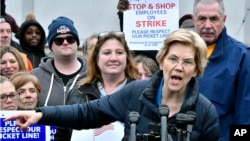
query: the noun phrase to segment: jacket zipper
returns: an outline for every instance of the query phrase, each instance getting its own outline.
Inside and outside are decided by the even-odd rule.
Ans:
[[[67,87],[65,85],[64,87],[64,100],[63,105],[65,105],[66,101],[66,91]]]

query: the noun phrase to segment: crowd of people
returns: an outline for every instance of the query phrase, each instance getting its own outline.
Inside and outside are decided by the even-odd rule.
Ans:
[[[5,121],[16,119],[16,125],[25,130],[34,123],[57,126],[55,139],[61,141],[73,140],[76,130],[84,131],[80,134],[84,138],[90,134],[84,134],[85,130],[100,128],[106,125],[117,125],[117,122],[121,127],[113,133],[119,135],[119,140],[128,140],[131,132],[129,113],[134,111],[139,113],[140,119],[137,123],[136,134],[142,134],[149,133],[148,123],[160,123],[161,117],[158,108],[165,104],[169,108],[168,121],[169,134],[173,140],[178,140],[177,120],[178,114],[194,111],[198,115],[194,123],[190,140],[195,141],[205,140],[210,141],[220,140],[228,141],[230,136],[230,125],[237,124],[250,124],[250,111],[245,108],[250,106],[250,47],[230,36],[227,32],[225,24],[227,18],[223,0],[195,0],[192,14],[185,15],[179,19],[179,28],[171,33],[164,41],[159,51],[134,51],[130,50],[123,31],[123,12],[129,8],[129,0],[119,0],[117,6],[120,23],[121,31],[114,31],[94,33],[87,38],[82,46],[82,55],[76,55],[80,44],[78,32],[73,22],[69,17],[61,16],[55,18],[48,27],[48,36],[46,36],[45,31],[33,14],[29,14],[19,28],[10,16],[5,11],[1,11],[0,27],[0,110],[30,110],[7,117]],[[46,42],[53,56],[45,55],[45,49]],[[12,33],[18,39],[19,43],[12,40]],[[1,8],[5,8],[5,1],[1,1]]]

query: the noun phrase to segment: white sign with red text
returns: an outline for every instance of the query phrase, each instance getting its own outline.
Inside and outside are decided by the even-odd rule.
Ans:
[[[124,11],[123,28],[123,32],[125,33],[125,37],[129,46],[131,50],[157,50],[161,47],[164,40],[174,30],[178,29],[179,23],[179,0],[129,0],[130,3],[129,10]]]

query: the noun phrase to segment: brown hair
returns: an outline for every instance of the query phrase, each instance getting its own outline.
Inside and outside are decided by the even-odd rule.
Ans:
[[[144,70],[146,68],[148,68],[152,74],[156,72],[158,70],[159,70],[158,64],[151,58],[148,57],[144,55],[139,55],[141,54],[137,55],[134,59],[134,60],[136,64],[140,63],[144,64],[143,65]]]
[[[24,85],[28,82],[32,82],[37,90],[39,96],[41,92],[41,86],[40,82],[36,76],[32,75],[27,72],[21,71],[22,72],[18,72],[12,76],[11,77],[10,79],[14,85],[17,91],[17,89],[18,89]]]
[[[125,75],[128,76],[133,79],[139,79],[139,74],[131,53],[128,46],[126,41],[124,37],[123,36],[119,36],[114,32],[111,31],[106,35],[99,38],[96,45],[90,54],[88,61],[87,73],[86,77],[80,80],[79,82],[79,86],[83,85],[87,83],[92,83],[98,80],[102,82],[101,71],[98,66],[97,63],[98,57],[99,57],[98,55],[102,46],[107,40],[114,39],[118,40],[123,46],[126,52],[127,56],[127,64],[125,70]]]
[[[25,64],[21,55],[19,51],[15,48],[11,46],[1,46],[0,49],[1,59],[3,55],[8,52],[13,54],[16,58],[19,66],[19,71],[27,71],[25,65]]]
[[[38,100],[41,92],[41,84],[37,77],[28,73],[28,72],[21,71],[19,72],[18,72],[12,76],[11,76],[10,80],[13,84],[14,85],[16,90],[17,90],[24,85],[29,82],[32,82],[34,85],[36,89],[37,93],[37,96]],[[38,103],[37,104],[38,106]]]
[[[87,55],[88,53],[88,42],[93,39],[97,38],[98,40],[98,34],[94,34],[92,35],[86,39],[82,46],[82,48],[83,54]]]

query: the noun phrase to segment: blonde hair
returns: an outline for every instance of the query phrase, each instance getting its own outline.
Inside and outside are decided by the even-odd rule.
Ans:
[[[171,45],[174,43],[180,43],[185,45],[189,45],[193,47],[195,51],[195,59],[197,74],[199,76],[201,76],[203,73],[208,61],[207,58],[207,46],[203,39],[195,32],[190,30],[184,29],[178,29],[174,31],[164,40],[164,41],[163,45],[157,54],[156,57],[158,63],[162,62],[164,58],[168,53]]]

